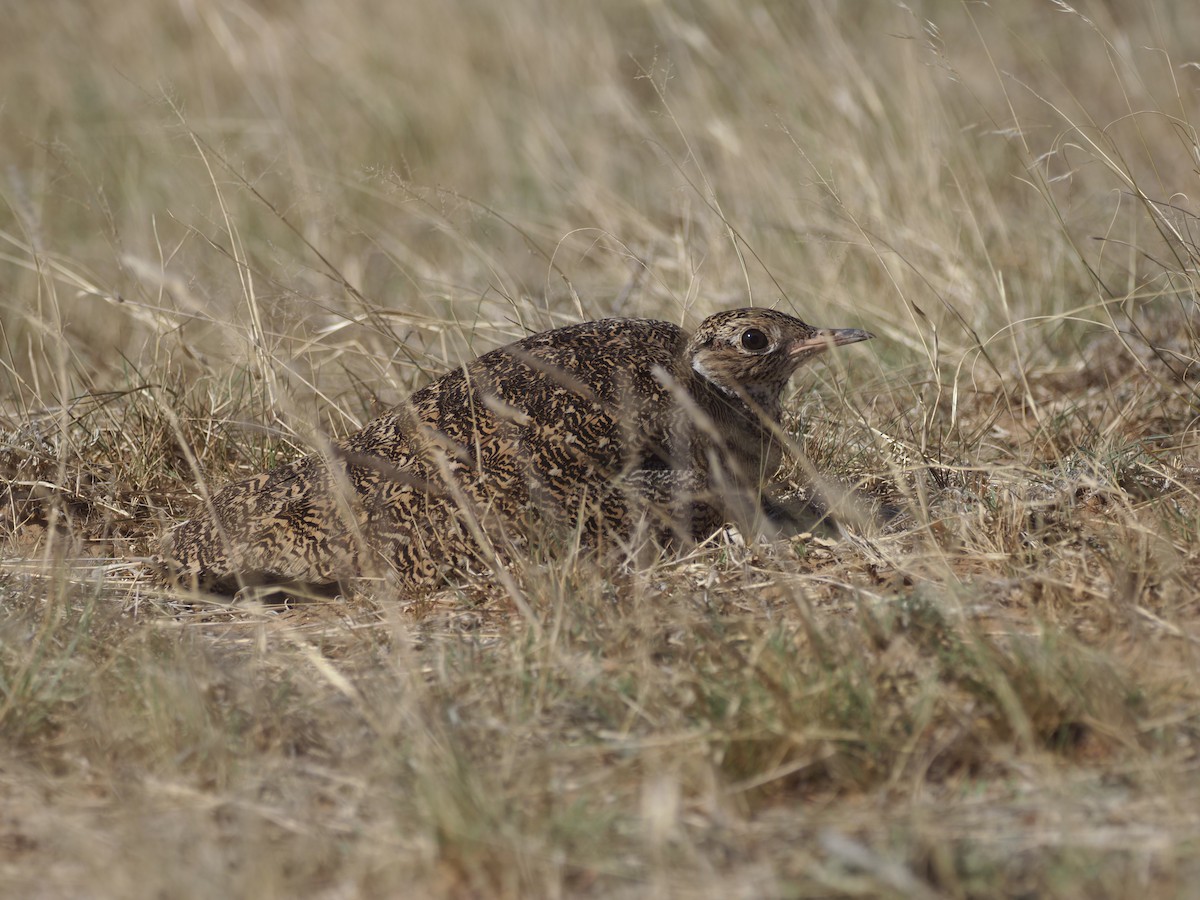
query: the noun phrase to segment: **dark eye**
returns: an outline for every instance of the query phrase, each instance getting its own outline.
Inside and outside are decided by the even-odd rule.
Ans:
[[[763,332],[757,329],[751,328],[743,332],[741,339],[742,346],[747,350],[753,352],[761,351],[767,348],[769,344],[769,339]]]

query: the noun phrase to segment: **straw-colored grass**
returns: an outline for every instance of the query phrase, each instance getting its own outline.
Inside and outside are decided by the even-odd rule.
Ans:
[[[1185,897],[1200,879],[1200,493],[1196,213],[1200,5],[1173,2],[813,3],[290,3],[238,0],[93,3],[10,3],[4,17],[0,111],[0,431],[0,893],[10,896],[646,896]],[[798,490],[817,476],[845,505],[842,527],[763,544],[726,537],[681,556],[613,572],[570,550],[518,560],[508,584],[480,582],[406,603],[375,589],[282,607],[177,594],[156,585],[142,564],[160,531],[199,508],[201,492],[347,433],[448,367],[527,332],[617,313],[685,322],[747,303],[774,305],[821,325],[868,327],[879,339],[843,349],[800,375],[788,407],[796,451],[780,475]]]

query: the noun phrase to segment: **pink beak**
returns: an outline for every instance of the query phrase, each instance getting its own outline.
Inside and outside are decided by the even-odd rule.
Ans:
[[[874,335],[864,330],[847,328],[840,329],[834,328],[822,328],[817,330],[809,337],[795,341],[788,347],[788,355],[792,357],[805,354],[820,352],[833,347],[872,339]]]

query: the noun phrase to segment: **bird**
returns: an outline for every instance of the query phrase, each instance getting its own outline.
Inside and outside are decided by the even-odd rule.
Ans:
[[[639,535],[664,546],[703,539],[727,523],[753,529],[764,517],[764,485],[780,464],[784,447],[780,423],[784,388],[797,368],[825,350],[874,337],[860,328],[818,328],[781,311],[750,306],[705,317],[692,334],[670,322],[641,318],[607,318],[559,327],[492,350],[444,374],[359,430],[291,462],[226,486],[209,498],[200,514],[165,533],[155,564],[170,583],[221,592],[262,585],[338,586],[360,577],[384,577],[403,595],[417,595],[495,570],[547,534],[573,535],[590,548],[628,548]]]

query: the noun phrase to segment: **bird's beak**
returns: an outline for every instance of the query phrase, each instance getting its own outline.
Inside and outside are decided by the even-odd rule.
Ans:
[[[874,337],[873,333],[860,329],[851,329],[821,328],[816,330],[808,337],[794,341],[788,349],[789,356],[797,356],[812,353],[820,352],[832,347],[868,340]]]

